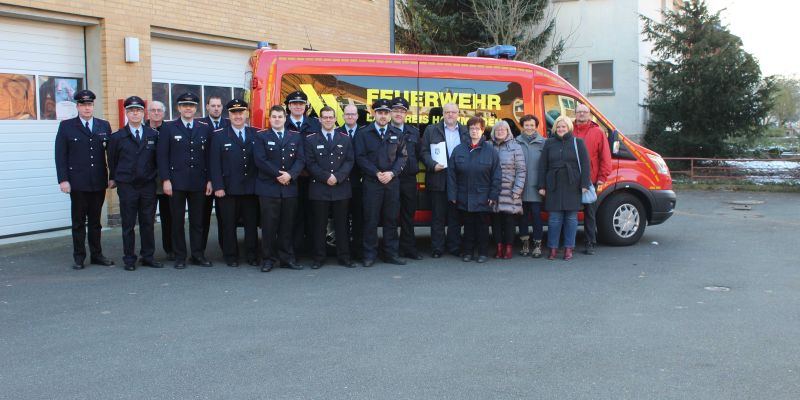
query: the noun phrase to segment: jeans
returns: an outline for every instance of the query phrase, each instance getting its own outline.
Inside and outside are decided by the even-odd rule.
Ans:
[[[548,230],[548,247],[552,249],[559,247],[559,239],[561,235],[562,225],[564,230],[564,247],[571,248],[575,248],[575,243],[577,227],[577,211],[549,211]]]
[[[541,216],[541,202],[523,202],[523,207],[524,215],[520,218],[519,229],[519,233],[520,237],[529,236],[529,228],[532,220],[532,240],[541,240],[543,236],[543,222]]]

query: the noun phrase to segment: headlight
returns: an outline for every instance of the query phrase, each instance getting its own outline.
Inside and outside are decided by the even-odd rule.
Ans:
[[[659,173],[663,175],[669,175],[669,170],[667,165],[663,159],[663,158],[657,155],[649,154],[647,155],[656,167]]]

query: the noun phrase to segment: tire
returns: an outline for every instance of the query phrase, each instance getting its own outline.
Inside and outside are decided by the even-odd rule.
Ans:
[[[647,217],[646,210],[642,203],[636,196],[629,193],[619,193],[612,195],[604,200],[601,204],[598,210],[597,220],[598,228],[598,240],[605,244],[616,246],[627,246],[635,244],[640,240],[644,233],[647,222]]]

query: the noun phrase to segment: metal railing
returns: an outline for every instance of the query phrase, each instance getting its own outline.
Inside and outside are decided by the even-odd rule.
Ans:
[[[737,181],[760,184],[800,184],[800,158],[768,159],[733,159],[711,158],[679,157],[663,157],[669,167],[673,179],[679,180],[684,179],[692,181]]]

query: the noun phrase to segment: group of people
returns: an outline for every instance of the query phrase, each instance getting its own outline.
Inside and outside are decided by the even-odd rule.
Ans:
[[[226,265],[237,267],[242,260],[266,273],[277,267],[304,269],[297,261],[298,252],[309,251],[314,270],[326,263],[328,221],[332,219],[338,265],[371,267],[379,258],[388,264],[405,265],[405,259],[422,260],[414,232],[419,164],[425,165],[425,185],[431,204],[431,257],[440,259],[447,251],[464,261],[487,262],[490,225],[496,244],[495,258],[511,258],[517,225],[522,243],[521,255],[543,256],[541,211],[548,211],[548,259],[556,258],[563,226],[565,260],[572,258],[579,209],[585,210],[586,254],[593,254],[596,237],[595,204],[581,204],[581,193],[603,184],[610,171],[610,154],[605,136],[592,119],[587,106],[578,105],[575,124],[564,115],[555,120],[550,139],[539,135],[539,119],[529,114],[521,118],[522,133],[515,139],[507,122],[499,121],[485,138],[485,120],[475,116],[461,126],[457,104],[445,104],[441,122],[429,125],[421,136],[416,127],[405,124],[409,103],[405,98],[377,99],[371,106],[373,122],[359,127],[357,106],[349,104],[343,108],[344,125],[336,127],[337,111],[327,106],[318,111],[318,118],[308,116],[308,99],[301,90],[288,95],[284,104],[269,108],[269,128],[258,130],[247,125],[247,102],[236,98],[224,105],[229,118],[222,118],[223,105],[219,96],[206,99],[206,118],[195,119],[200,98],[190,92],[177,97],[178,118],[164,122],[165,105],[155,100],[148,105],[149,120],[144,120],[145,101],[134,95],[123,101],[128,124],[112,133],[109,122],[94,117],[94,93],[85,89],[75,94],[79,117],[61,122],[56,138],[55,157],[60,190],[71,197],[74,269],[85,268],[87,223],[91,264],[114,265],[113,261],[103,255],[100,237],[100,214],[107,189],[118,189],[125,270],[134,271],[137,265],[164,267],[155,257],[154,223],[157,206],[160,213],[163,247],[175,268],[184,269],[188,263],[208,267],[213,264],[205,257],[212,208],[216,207],[219,242]],[[244,226],[244,246],[240,249],[236,226]],[[136,252],[135,226],[139,222],[140,250]],[[188,209],[189,243],[188,251],[184,225]],[[383,240],[379,249],[378,226],[382,226]]]

